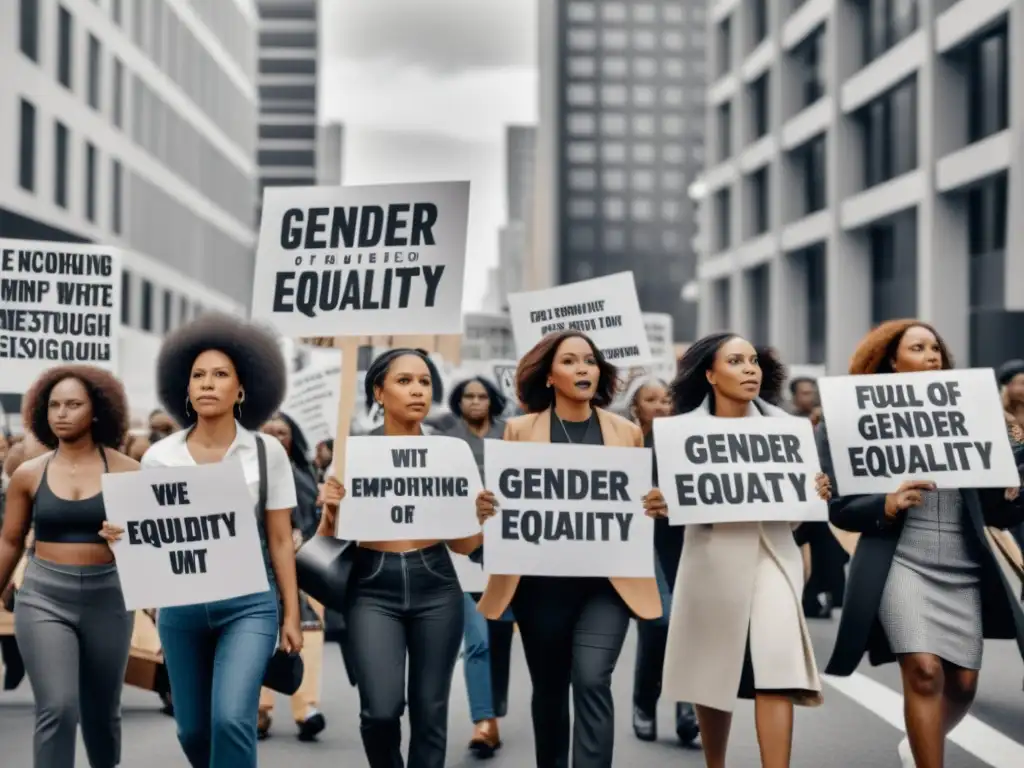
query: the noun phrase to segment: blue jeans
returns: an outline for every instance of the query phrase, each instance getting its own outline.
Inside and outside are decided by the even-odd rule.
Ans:
[[[276,647],[279,628],[277,595],[271,591],[209,603],[161,609],[158,614],[158,627],[170,684],[180,744],[192,768],[212,768],[222,766],[234,768],[257,768],[257,719],[260,690],[268,662]]]
[[[475,602],[469,594],[464,594],[464,643],[463,662],[471,719],[475,723],[495,717],[491,672],[491,665],[487,619],[477,610]]]

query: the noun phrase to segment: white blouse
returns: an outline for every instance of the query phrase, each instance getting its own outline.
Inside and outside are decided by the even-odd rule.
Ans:
[[[297,505],[297,497],[292,467],[287,453],[280,441],[275,437],[263,433],[259,437],[236,422],[236,439],[225,454],[224,460],[237,456],[241,461],[245,477],[254,503],[259,500],[259,472],[256,440],[261,439],[265,443],[267,464],[267,510],[292,509]],[[142,468],[196,466],[196,462],[190,453],[186,444],[187,430],[180,430],[152,445],[146,452],[141,461]]]

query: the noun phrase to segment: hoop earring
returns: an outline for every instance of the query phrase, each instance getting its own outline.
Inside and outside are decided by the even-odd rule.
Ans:
[[[185,400],[185,414],[186,418],[191,418],[190,409],[190,400],[187,394]]]

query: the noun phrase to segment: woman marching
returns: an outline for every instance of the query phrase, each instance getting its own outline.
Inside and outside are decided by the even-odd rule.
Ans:
[[[100,532],[106,517],[100,482],[103,474],[136,471],[138,463],[117,451],[127,430],[128,410],[123,387],[110,373],[88,366],[67,366],[48,369],[25,395],[23,420],[49,451],[20,465],[10,478],[0,551],[0,587],[6,586],[22,554],[30,527],[34,526],[35,544],[15,606],[16,636],[35,698],[34,765],[38,768],[71,768],[75,762],[77,724],[81,721],[83,738],[91,768],[114,768],[121,761],[121,696],[133,625],[133,613],[126,611],[114,559]]]
[[[802,609],[803,560],[793,536],[793,525],[785,522],[749,522],[743,523],[687,526],[673,598],[662,695],[695,703],[707,768],[724,768],[732,718],[737,698],[754,699],[757,736],[763,768],[786,768],[790,765],[795,704],[814,705],[821,704],[821,683]],[[786,376],[783,367],[770,352],[758,352],[747,340],[726,332],[698,340],[684,353],[671,391],[676,414],[725,418],[794,418],[775,405]]]
[[[977,687],[984,638],[1015,639],[1024,655],[1024,616],[984,534],[984,525],[1005,529],[1024,520],[1018,490],[937,490],[927,479],[906,481],[892,494],[833,496],[833,474],[826,422],[819,425],[817,436],[824,475],[819,478],[819,495],[829,500],[830,521],[840,529],[861,534],[850,568],[847,595],[834,650],[825,672],[844,677],[854,672],[866,650],[873,665],[898,660],[902,677],[907,737],[899,746],[900,759],[907,768],[943,768],[946,735],[966,716]],[[849,372],[853,375],[947,370],[955,366],[944,341],[930,325],[909,319],[885,322],[866,335],[852,357]]]
[[[463,664],[471,716],[475,728],[469,744],[470,750],[480,757],[490,757],[502,745],[497,720],[506,714],[510,667],[510,656],[514,627],[509,610],[497,621],[487,620],[475,607],[481,595],[466,593],[465,598],[464,654]],[[481,476],[484,481],[484,439],[502,439],[506,425],[500,418],[506,407],[506,399],[491,382],[481,376],[455,384],[449,399],[449,408],[456,421],[446,434],[465,440],[470,445]]]
[[[345,653],[353,671],[360,697],[360,729],[369,768],[398,768],[402,767],[400,718],[407,698],[411,728],[408,761],[409,768],[444,768],[446,755],[449,696],[453,674],[463,633],[463,597],[448,549],[467,556],[481,545],[482,534],[447,542],[435,540],[359,541],[353,567]],[[365,381],[367,407],[380,406],[385,422],[369,434],[396,437],[422,436],[435,389],[441,386],[440,376],[425,351],[411,349],[393,349],[380,355],[367,369]],[[338,507],[346,491],[333,474],[323,488],[324,508],[318,534],[335,536]]]
[[[183,428],[153,445],[143,458],[142,467],[188,467],[239,459],[255,506],[270,589],[261,593],[207,603],[165,608],[158,611],[158,628],[173,697],[180,744],[192,768],[254,768],[257,764],[257,713],[262,680],[280,635],[281,649],[296,654],[302,647],[291,518],[296,502],[295,485],[287,453],[278,440],[255,432],[278,408],[286,389],[286,368],[275,336],[228,315],[207,314],[166,336],[156,364],[159,401]],[[104,529],[114,548],[123,531],[107,524]],[[279,598],[284,616],[279,617]]]
[[[570,743],[569,691],[571,685],[575,723],[572,729],[572,764],[578,768],[607,768],[612,765],[614,742],[614,705],[610,682],[632,616],[651,620],[661,615],[661,602],[655,578],[580,578],[492,575],[478,608],[489,619],[498,619],[510,604],[519,628],[533,688],[532,710],[537,768],[560,768],[569,765]],[[527,414],[508,421],[504,440],[642,448],[643,440],[639,427],[603,409],[612,402],[616,385],[616,371],[588,337],[576,331],[549,334],[521,358],[516,374],[518,396]],[[485,490],[478,496],[477,511],[482,523],[496,513],[494,494]],[[659,494],[651,509],[650,493],[643,503],[652,517],[665,510]]]
[[[683,526],[669,526],[667,518],[657,518],[655,522],[654,544],[655,552],[656,576],[662,600],[663,615],[656,620],[637,622],[637,648],[634,675],[633,698],[633,730],[638,739],[645,741],[657,741],[657,704],[661,694],[663,667],[668,633],[671,599],[683,543]],[[671,415],[672,405],[667,383],[657,378],[644,376],[634,379],[630,384],[624,398],[629,418],[641,428],[645,447],[654,449],[653,419]],[[685,745],[692,743],[700,733],[692,705],[677,701],[675,716],[677,738]],[[656,465],[653,474],[653,486],[658,486]]]

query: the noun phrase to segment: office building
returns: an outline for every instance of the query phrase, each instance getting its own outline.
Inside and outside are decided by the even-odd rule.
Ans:
[[[317,184],[319,40],[319,0],[256,0],[259,16],[258,90],[259,94],[259,137],[257,159],[259,165],[260,195],[256,203],[257,216],[262,203],[262,191],[267,186],[306,186]]]
[[[507,294],[523,291],[533,212],[534,174],[536,135],[536,128],[532,126],[507,126],[505,142],[505,189],[507,221],[498,231],[498,265],[488,271],[488,283],[483,304],[485,311],[498,313],[507,312]]]
[[[692,338],[696,323],[696,305],[680,301],[681,288],[694,277],[696,260],[692,250],[694,223],[692,203],[686,191],[703,165],[706,18],[704,4],[677,0],[560,0],[539,4],[540,121],[538,129],[533,232],[526,278],[529,286],[539,288],[632,269],[643,311],[672,313],[677,339]]]
[[[699,262],[701,331],[730,327],[756,341],[772,343],[793,363],[824,364],[830,373],[844,372],[857,341],[875,324],[894,317],[917,317],[935,324],[963,364],[992,365],[1024,354],[1024,216],[1008,214],[1024,209],[1024,57],[1010,53],[1024,51],[1024,5],[1012,0],[865,1],[833,0],[715,0],[709,12],[708,164],[704,212],[710,253]]]
[[[337,186],[342,184],[343,173],[344,135],[343,126],[339,123],[328,123],[318,127],[316,157],[316,184],[323,186]]]
[[[245,313],[250,299],[255,243],[251,201],[255,193],[256,94],[255,90],[256,10],[252,0],[197,1],[169,0],[5,0],[0,3],[0,26],[7,42],[0,50],[0,129],[0,233],[0,237],[109,244],[124,250],[122,360],[132,362],[122,373],[134,407],[143,407],[138,398],[153,397],[150,367],[161,335],[206,308]]]

